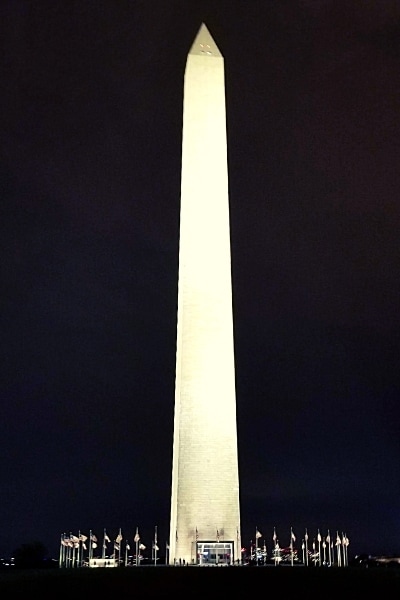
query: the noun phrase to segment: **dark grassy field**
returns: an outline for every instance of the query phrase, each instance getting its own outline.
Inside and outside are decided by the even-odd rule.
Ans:
[[[160,567],[149,567],[109,569],[33,570],[0,572],[0,598],[6,599],[27,594],[51,595],[55,598],[78,597],[102,598],[106,596],[124,598],[135,595],[141,598],[160,598],[165,594],[179,599],[186,595],[192,598],[214,598],[260,596],[270,594],[287,596],[287,594],[303,596],[304,594],[329,596],[336,595],[341,598],[360,598],[362,594],[389,593],[391,598],[400,593],[400,568],[341,568],[267,567]]]

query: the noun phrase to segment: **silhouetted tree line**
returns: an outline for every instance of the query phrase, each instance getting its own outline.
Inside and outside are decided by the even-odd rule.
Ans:
[[[56,561],[50,560],[47,556],[47,549],[43,543],[39,541],[34,541],[32,542],[23,544],[14,551],[13,555],[15,568],[22,569],[37,569],[57,567],[58,565]]]

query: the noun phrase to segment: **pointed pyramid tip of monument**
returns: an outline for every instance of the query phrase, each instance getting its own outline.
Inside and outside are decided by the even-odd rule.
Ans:
[[[205,22],[202,22],[199,28],[191,48],[189,54],[193,55],[197,55],[218,57],[222,57],[222,54],[218,47],[209,30]]]

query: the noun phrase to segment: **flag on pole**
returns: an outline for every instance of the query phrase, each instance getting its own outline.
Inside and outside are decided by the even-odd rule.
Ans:
[[[117,536],[115,541],[119,544],[122,541],[123,537],[121,533],[121,527],[119,530],[119,534]]]
[[[318,529],[317,540],[319,543],[320,543],[322,539],[321,535],[319,530]]]
[[[272,540],[273,538],[273,540],[275,543],[277,539],[276,528],[274,528],[273,535]]]
[[[195,533],[195,540],[198,541],[198,536],[199,538],[198,534],[198,530],[196,526]]]
[[[146,549],[146,546],[144,544],[140,544],[139,547],[140,550],[142,550]]]
[[[126,550],[130,550],[130,546],[128,542],[126,544]]]
[[[256,531],[255,535],[256,539],[258,539],[262,537],[262,533],[259,531],[257,527],[256,526]]]
[[[219,531],[217,528],[216,537],[218,543],[220,540],[220,536]]]
[[[96,536],[94,534],[90,534],[90,538],[92,542],[96,542],[98,541]]]
[[[176,543],[178,540],[178,534],[176,529]]]
[[[109,542],[111,541],[109,537],[106,532],[106,530],[104,530],[104,541]]]
[[[135,544],[136,543],[140,541],[140,537],[138,531],[138,526],[136,529],[136,533],[134,537]]]

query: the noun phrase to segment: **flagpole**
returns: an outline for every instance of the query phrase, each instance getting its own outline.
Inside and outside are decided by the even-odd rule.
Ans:
[[[317,541],[318,539],[318,544],[319,562],[319,566],[321,566],[321,542],[322,538],[321,537],[320,531],[318,528]]]
[[[273,543],[273,548],[274,548],[273,552],[274,556],[274,562],[276,567],[278,562],[277,557],[277,538],[276,529],[274,526],[273,537],[272,535]]]
[[[71,564],[72,566],[73,569],[75,565],[75,557],[76,553],[75,550],[76,550],[74,538],[75,536],[74,537],[71,531],[70,534],[70,538],[72,541],[72,562]]]
[[[308,556],[308,536],[307,527],[305,530],[305,537],[304,535],[305,543],[305,553],[306,561],[306,565],[307,567],[309,563]]]
[[[70,566],[70,561],[69,563],[70,555],[70,540],[71,539],[67,538],[67,543],[66,550],[65,559],[66,567],[69,568]]]
[[[63,537],[63,549],[62,558],[62,562],[64,569],[67,565],[67,546],[66,535],[64,532]]]
[[[67,560],[67,564],[68,568],[71,568],[72,564],[72,553],[73,543],[71,539],[71,533],[68,539],[68,547]]]
[[[157,552],[158,548],[157,541],[158,543],[157,536],[157,526],[155,526],[154,541],[154,566],[158,565],[157,564]]]
[[[345,567],[346,565],[346,553],[345,536],[343,532],[342,533],[342,555],[343,561],[342,566]]]
[[[331,547],[331,543],[330,532],[328,528],[328,534],[326,537],[326,541],[328,544],[328,548],[329,566],[333,565],[332,564]]]
[[[335,542],[336,548],[336,554],[337,566],[340,567],[341,565],[341,556],[340,547],[338,543],[338,539],[337,537]]]
[[[63,542],[62,561],[62,566],[65,568],[67,565],[67,544],[66,535],[64,532],[63,537]]]
[[[114,556],[114,560],[118,560],[117,565],[120,566],[121,562],[121,546],[123,538],[121,528],[119,528],[119,532],[114,542],[114,551],[115,549]]]
[[[63,534],[61,534],[60,542],[59,559],[59,568],[63,567],[62,566],[62,560],[63,544]]]
[[[262,533],[259,531],[257,526],[256,525],[255,536],[256,541],[255,544],[255,550],[256,564],[258,567],[258,538],[262,537]]]
[[[348,551],[349,539],[347,536],[347,534],[343,534],[343,541],[344,559],[344,566],[348,566]]]
[[[79,541],[78,544],[78,550],[77,565],[78,569],[81,565],[81,552],[83,549],[82,550],[81,536],[81,532],[79,529],[78,533],[78,537]]]
[[[136,529],[136,533],[134,539],[136,546],[136,566],[140,565],[139,564],[138,552],[139,548],[139,543],[140,537],[138,531],[138,526]]]
[[[293,543],[292,534],[292,530],[291,528],[290,543],[290,548],[291,562],[291,566],[293,566]]]
[[[128,550],[130,550],[130,546],[129,545],[128,540],[126,540],[125,553],[125,567],[129,566],[128,565]]]
[[[291,566],[293,566],[293,536],[293,531],[291,526],[290,544],[291,554]]]

